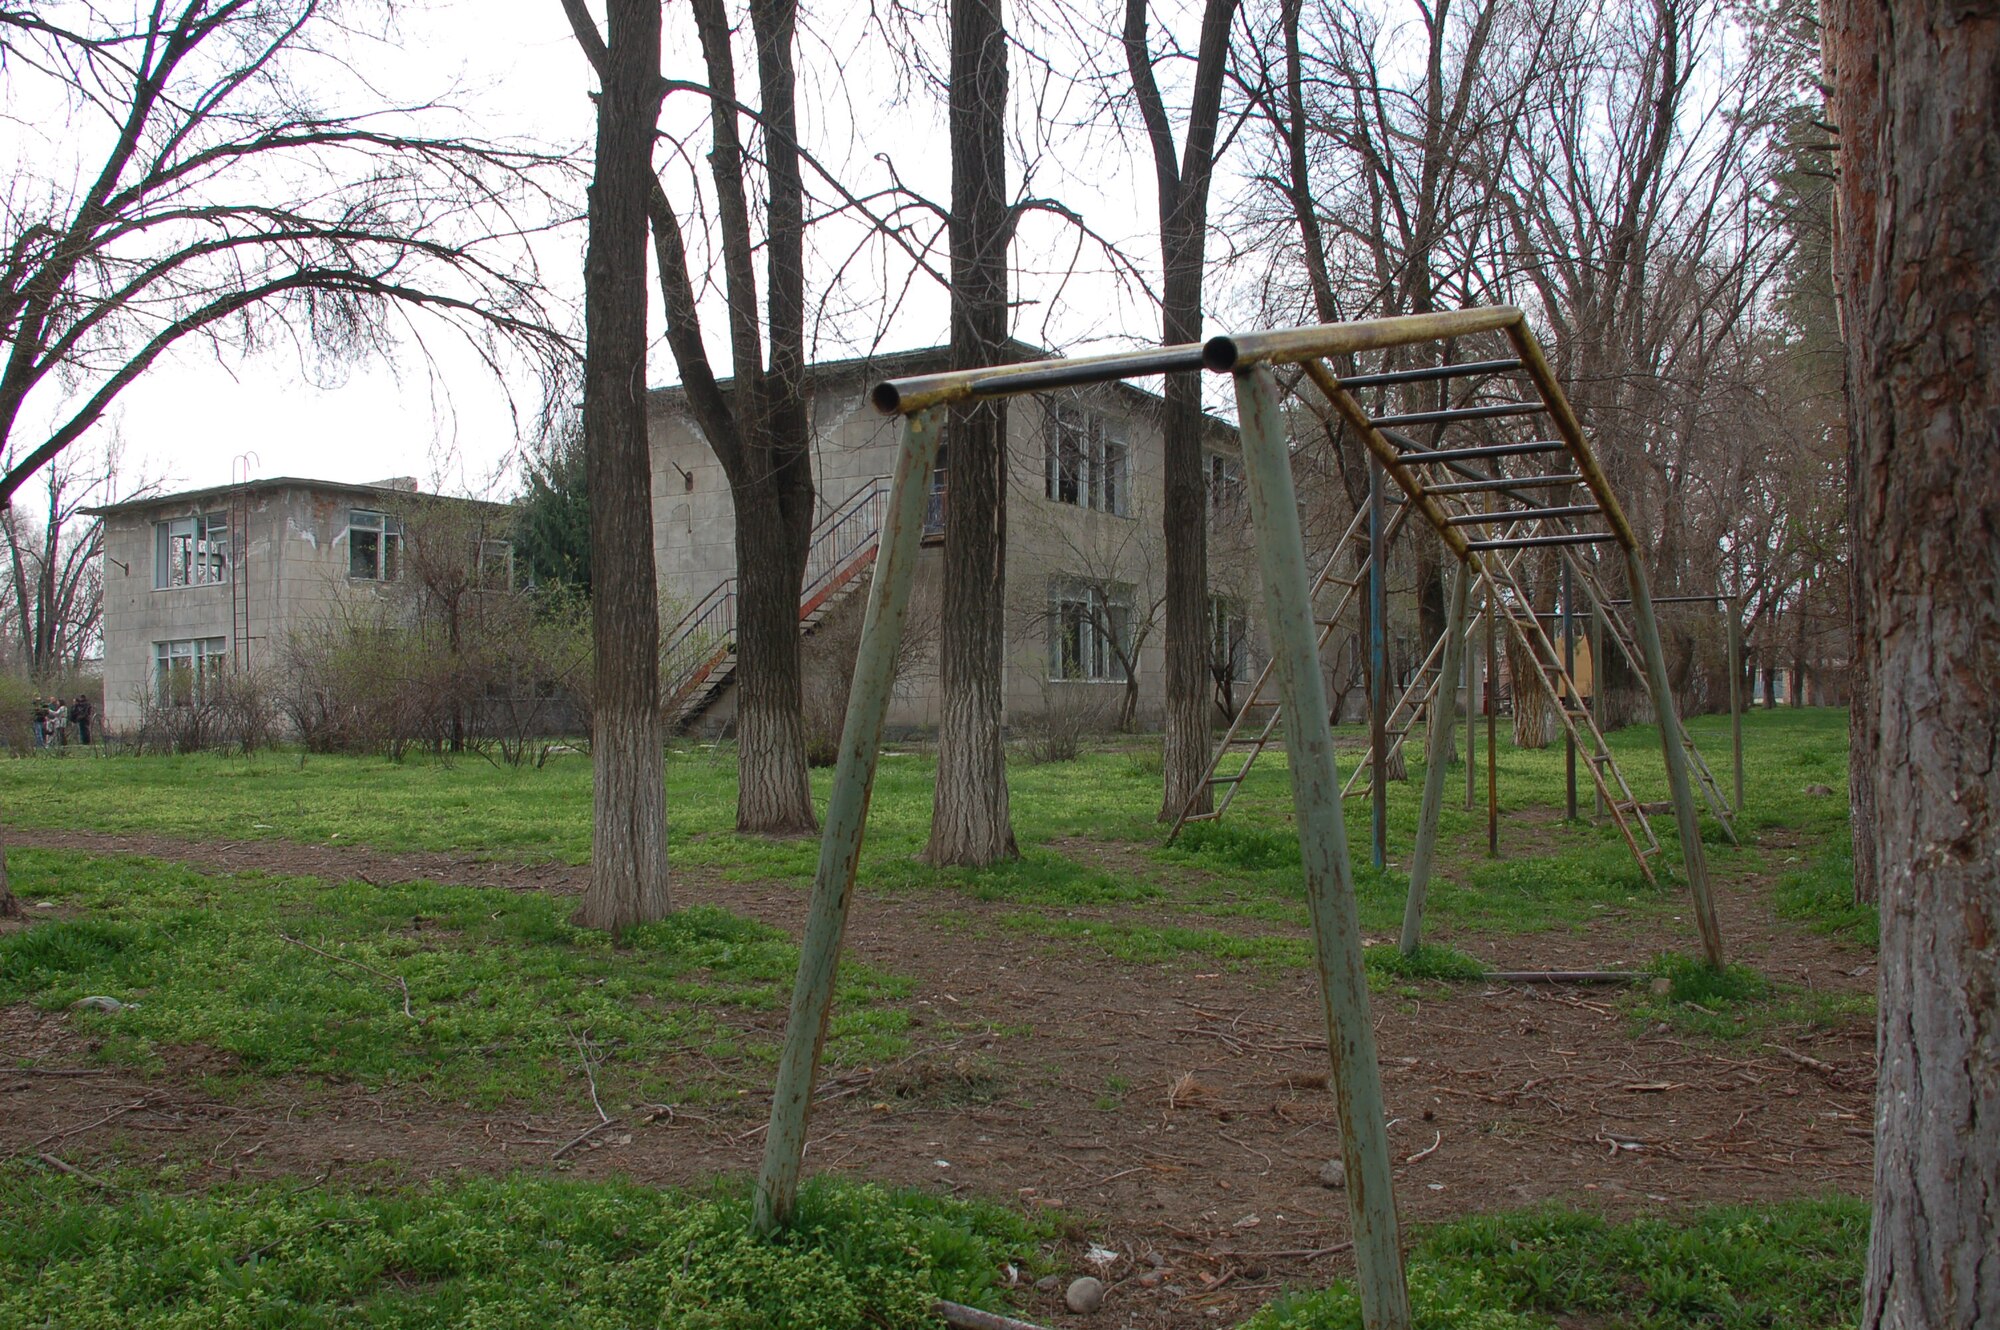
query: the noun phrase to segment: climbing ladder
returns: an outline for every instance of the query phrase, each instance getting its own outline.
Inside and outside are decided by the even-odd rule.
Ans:
[[[1587,773],[1648,880],[1661,844],[1556,648],[1541,625],[1517,569],[1530,549],[1553,548],[1581,579],[1650,701],[1653,687],[1639,650],[1580,551],[1615,539],[1615,533],[1583,530],[1578,522],[1606,512],[1602,502],[1543,502],[1528,496],[1552,489],[1558,498],[1581,486],[1595,499],[1610,492],[1579,433],[1575,449],[1564,439],[1516,439],[1440,447],[1416,443],[1406,430],[1474,424],[1489,432],[1503,423],[1553,415],[1549,391],[1524,371],[1528,362],[1518,356],[1338,378],[1316,361],[1301,365],[1352,429],[1364,436],[1407,496],[1395,526],[1414,509],[1420,511],[1464,560],[1533,662],[1564,730],[1585,757]],[[1211,812],[1196,812],[1192,797],[1170,833],[1170,843],[1187,822],[1220,819],[1260,753],[1282,733],[1279,709],[1264,697],[1268,665],[1210,759],[1204,785],[1221,791]],[[1357,389],[1464,379],[1479,378],[1483,398],[1513,387],[1510,397],[1411,412],[1372,415],[1351,395]],[[1445,643],[1441,636],[1390,712],[1387,736],[1391,758],[1423,723],[1437,695]],[[1679,717],[1668,708],[1680,747],[1711,811],[1734,841],[1728,801]],[[1342,785],[1345,797],[1367,792],[1373,742]],[[1249,745],[1244,762],[1224,771],[1224,756],[1240,743]],[[1321,646],[1353,597],[1350,590],[1331,621],[1320,621]],[[1339,557],[1338,549],[1313,589],[1316,596]],[[1359,530],[1366,513],[1357,513],[1342,546]],[[1481,527],[1501,529],[1473,539],[1463,534]],[[1254,708],[1262,708],[1261,724],[1244,725]],[[1570,469],[1547,469],[1551,459],[1572,464]],[[1369,569],[1365,559],[1354,580],[1358,585]]]

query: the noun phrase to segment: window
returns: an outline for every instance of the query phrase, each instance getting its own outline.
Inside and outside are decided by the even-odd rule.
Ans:
[[[1058,404],[1051,407],[1046,435],[1046,495],[1049,499],[1117,515],[1128,514],[1129,448],[1117,426],[1074,406]]]
[[[1242,466],[1239,458],[1212,453],[1205,457],[1209,517],[1212,522],[1233,521],[1241,517],[1244,492]]]
[[[488,590],[511,590],[514,585],[514,552],[511,540],[489,538],[478,540],[476,550],[476,585]]]
[[[224,669],[227,658],[227,638],[214,637],[155,642],[155,699],[158,706],[187,706],[200,702]]]
[[[945,526],[948,490],[948,442],[940,441],[931,477],[924,518],[923,535],[926,539],[942,535]]]
[[[229,535],[226,514],[196,514],[155,524],[156,546],[155,589],[222,584],[227,578]]]
[[[351,509],[348,529],[349,551],[349,574],[350,578],[379,581],[395,581],[400,574],[403,527],[399,520],[379,512]]]
[[[1123,682],[1127,677],[1123,657],[1130,654],[1132,638],[1132,588],[1058,581],[1050,583],[1049,678],[1060,681]]]
[[[1211,634],[1211,670],[1218,683],[1234,683],[1247,682],[1249,678],[1249,642],[1248,619],[1241,607],[1224,597],[1210,597]]]

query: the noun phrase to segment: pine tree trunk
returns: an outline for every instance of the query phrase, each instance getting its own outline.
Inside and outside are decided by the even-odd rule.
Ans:
[[[948,426],[952,483],[944,546],[940,666],[941,708],[932,831],[925,857],[936,865],[983,866],[1018,855],[1009,814],[1002,732],[1007,406],[999,399],[953,407]],[[952,157],[952,193],[949,222],[952,280],[951,363],[961,369],[998,363],[1004,356],[1008,329],[1008,243],[1011,226],[1006,191],[1005,130],[1008,55],[1000,0],[952,0],[949,126]]]
[[[1992,7],[1914,0],[1828,0],[1825,34],[1841,148],[1837,269],[1843,305],[1853,442],[1861,482],[1854,573],[1866,590],[1873,747],[1864,764],[1875,790],[1875,849],[1882,913],[1874,1218],[1861,1323],[1869,1330],[1960,1330],[2000,1324],[2000,809],[2000,637],[1993,618],[2000,591],[2000,239],[2000,19]]]
[[[667,875],[662,723],[658,669],[659,627],[651,516],[651,471],[645,411],[647,198],[651,187],[651,152],[660,97],[660,8],[650,0],[611,0],[597,121],[597,155],[590,197],[585,279],[586,351],[583,416],[591,512],[595,677],[593,689],[593,851],[590,883],[574,920],[581,926],[616,931],[664,917],[670,909]]]
[[[739,775],[737,829],[742,832],[782,835],[808,834],[818,828],[809,786],[803,713],[798,605],[801,591],[811,495],[807,489],[804,523],[781,508],[775,476],[759,484],[734,487],[739,603],[737,634]]]

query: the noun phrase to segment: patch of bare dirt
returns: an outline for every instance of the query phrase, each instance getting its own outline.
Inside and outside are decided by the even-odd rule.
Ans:
[[[828,1074],[815,1112],[808,1168],[1064,1210],[1086,1221],[1091,1238],[1118,1253],[1103,1313],[1072,1318],[1055,1295],[1026,1292],[1020,1313],[1049,1324],[1187,1327],[1234,1323],[1287,1286],[1322,1282],[1347,1268],[1346,1193],[1320,1185],[1320,1167],[1337,1152],[1318,993],[1308,973],[1222,970],[1196,957],[1166,965],[1123,965],[1081,945],[1022,936],[986,921],[1019,906],[942,894],[868,895],[864,882],[848,937],[855,958],[914,979],[910,1056],[880,1068]],[[1464,985],[1419,997],[1377,996],[1375,1012],[1401,1213],[1417,1223],[1558,1199],[1622,1213],[1868,1188],[1875,1044],[1868,1024],[1719,1043],[1643,1028],[1604,990]],[[757,1168],[769,1094],[760,1072],[737,1070],[744,1092],[732,1103],[645,1109],[598,1130],[590,1110],[480,1112],[415,1093],[380,1095],[308,1081],[267,1081],[222,1104],[200,1092],[198,1064],[151,1078],[91,1069],[67,1017],[17,1007],[0,1013],[0,1057],[34,1066],[0,1070],[0,1155],[45,1155],[87,1172],[121,1161],[195,1164],[191,1180],[275,1176],[333,1179],[367,1168],[423,1179],[466,1170],[558,1169],[673,1184]],[[578,890],[583,870],[264,842],[234,847],[79,833],[9,832],[14,843],[156,855],[219,870],[465,882],[534,890]],[[1850,993],[1872,988],[1872,956],[1773,918],[1760,882],[1718,884],[1731,953],[1775,977]],[[1672,921],[1607,920],[1586,930],[1456,943],[1526,968],[1585,968],[1693,946]],[[676,890],[798,931],[805,900],[796,887],[678,878]]]

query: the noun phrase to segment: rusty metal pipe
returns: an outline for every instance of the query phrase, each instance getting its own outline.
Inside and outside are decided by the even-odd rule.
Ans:
[[[1204,348],[1204,362],[1211,371],[1230,372],[1261,362],[1305,362],[1324,357],[1350,354],[1517,327],[1525,321],[1521,309],[1510,306],[1495,306],[1428,314],[1409,315],[1291,329],[1224,335],[1209,339]]]
[[[1145,350],[962,370],[882,381],[871,390],[871,402],[884,414],[908,414],[934,406],[977,398],[997,397],[1170,373],[1191,372],[1203,369],[1203,346],[1193,343]]]

